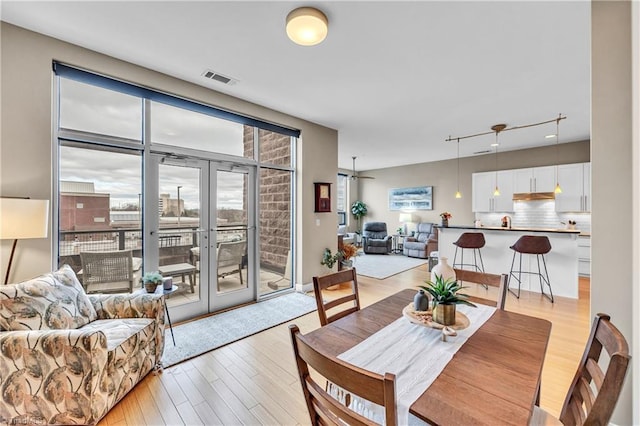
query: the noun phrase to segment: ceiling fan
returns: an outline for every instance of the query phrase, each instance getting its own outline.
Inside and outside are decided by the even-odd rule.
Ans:
[[[355,180],[360,178],[363,179],[375,179],[374,177],[368,176],[359,176],[356,174],[355,163],[356,157],[354,156],[352,157],[353,163],[353,173],[351,177],[352,180]]]

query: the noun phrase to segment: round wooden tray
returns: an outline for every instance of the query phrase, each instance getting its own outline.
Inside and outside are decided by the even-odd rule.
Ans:
[[[410,322],[427,327],[438,329],[443,329],[445,326],[432,320],[432,311],[415,311],[413,303],[411,303],[403,309],[402,313]],[[456,321],[454,325],[450,325],[449,327],[455,330],[461,330],[466,328],[470,325],[470,321],[467,316],[457,310],[456,311]]]

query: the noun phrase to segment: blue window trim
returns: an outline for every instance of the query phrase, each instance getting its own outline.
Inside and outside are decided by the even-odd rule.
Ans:
[[[296,137],[300,137],[300,130],[292,129],[271,123],[248,117],[235,113],[174,96],[101,75],[53,61],[53,71],[59,76],[100,87],[151,100],[177,107],[250,126],[254,126],[263,129],[290,136]]]

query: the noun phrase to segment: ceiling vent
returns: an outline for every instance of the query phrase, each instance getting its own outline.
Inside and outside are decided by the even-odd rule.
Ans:
[[[203,77],[228,85],[232,85],[237,84],[238,80],[232,78],[211,70],[205,70],[202,74]]]
[[[472,153],[475,155],[484,154],[492,152],[491,150],[481,150],[483,151],[479,151]]]

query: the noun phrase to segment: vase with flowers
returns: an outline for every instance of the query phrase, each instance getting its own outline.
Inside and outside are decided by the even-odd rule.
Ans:
[[[445,211],[445,212],[440,213],[442,227],[448,227],[448,222],[452,215],[450,212]]]
[[[352,244],[344,244],[342,250],[338,253],[341,253],[341,260],[342,266],[347,267],[352,267],[353,263],[354,262],[350,259],[357,254],[357,247]]]
[[[143,275],[142,280],[143,284],[145,288],[148,293],[155,293],[157,286],[163,283],[163,276],[157,271],[154,272],[148,272]]]

